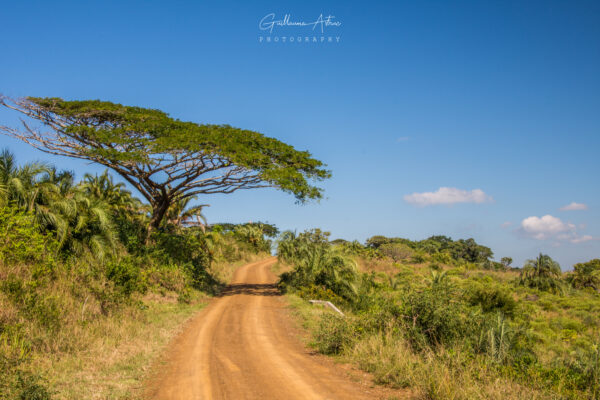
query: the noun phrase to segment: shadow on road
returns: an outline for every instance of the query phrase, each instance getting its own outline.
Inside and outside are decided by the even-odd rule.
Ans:
[[[240,294],[246,295],[265,296],[280,296],[281,294],[276,285],[277,284],[232,284],[223,289],[219,297],[230,296]]]

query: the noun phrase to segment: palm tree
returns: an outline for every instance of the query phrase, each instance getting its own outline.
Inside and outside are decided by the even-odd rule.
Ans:
[[[16,164],[14,156],[8,149],[4,149],[0,154],[0,199],[2,204],[13,204],[22,209],[29,210],[33,207],[37,193],[36,186],[41,176],[50,169],[46,164],[38,163],[29,163],[19,167]]]
[[[353,259],[343,254],[341,250],[331,247],[329,243],[311,240],[311,234],[302,234],[297,236],[291,231],[285,231],[280,238],[278,248],[278,255],[284,260],[294,264],[294,269],[289,272],[282,274],[281,279],[282,283],[291,287],[298,288],[314,285],[321,286],[331,290],[348,301],[357,297],[357,284],[358,275],[356,263]]]
[[[245,242],[251,245],[254,249],[259,250],[264,249],[268,243],[265,241],[263,232],[261,228],[257,226],[253,225],[244,225],[240,226],[236,226],[234,232],[236,236],[240,238]]]
[[[296,248],[297,244],[296,237],[296,232],[289,230],[282,232],[278,240],[277,253],[278,257],[284,261],[289,262],[293,262],[294,257],[296,253]]]
[[[38,163],[29,163],[18,167],[11,151],[5,150],[0,153],[0,198],[4,204],[11,204],[19,209],[34,215],[36,223],[40,230],[55,233],[61,249],[76,255],[89,254],[96,258],[101,259],[114,250],[116,243],[115,233],[110,214],[110,208],[103,199],[90,196],[84,187],[74,186],[73,172],[59,171],[49,165]]]
[[[52,170],[48,175],[47,179],[39,184],[39,194],[33,210],[35,214],[38,225],[44,230],[55,232],[60,245],[61,250],[78,255],[88,254],[97,259],[102,259],[114,251],[116,244],[116,231],[112,220],[113,218],[111,206],[105,199],[90,195],[89,191],[83,185],[73,186],[72,174],[67,172],[56,173]]]
[[[526,262],[521,273],[520,282],[521,284],[541,290],[562,292],[563,288],[561,278],[562,272],[560,268],[560,265],[549,256],[541,253],[537,258]]]
[[[139,214],[143,209],[142,203],[136,197],[132,196],[131,192],[125,189],[124,183],[114,183],[111,174],[110,176],[107,169],[99,176],[97,175],[85,174],[84,179],[79,185],[88,196],[92,196],[103,200],[117,213]]]
[[[190,202],[198,198],[195,196],[174,201],[167,211],[165,218],[166,223],[171,224],[179,228],[187,224],[200,226],[200,227],[204,233],[207,221],[202,212],[204,208],[210,206],[207,204],[203,204],[187,208]]]

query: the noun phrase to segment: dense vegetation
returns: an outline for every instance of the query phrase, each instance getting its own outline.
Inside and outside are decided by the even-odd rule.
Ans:
[[[167,211],[159,229],[153,230],[150,242],[144,246],[151,210],[106,173],[99,176],[86,175],[81,182],[75,182],[73,173],[41,163],[18,165],[10,152],[4,151],[0,156],[0,399],[48,399],[55,395],[60,397],[39,367],[44,359],[61,357],[86,350],[93,335],[111,336],[104,330],[132,319],[152,318],[147,314],[149,296],[173,298],[182,303],[193,303],[207,294],[217,293],[227,280],[229,271],[219,267],[270,250],[270,242],[263,233],[263,227],[271,236],[277,233],[276,227],[266,224],[230,225],[226,227],[206,226],[201,207],[189,207],[189,198],[176,200]]]
[[[600,398],[600,304],[599,287],[600,259],[576,265],[573,272],[563,274],[555,261],[543,254],[527,262],[523,269],[511,268],[512,258],[504,257],[498,262],[492,261],[492,251],[470,239],[456,241],[444,236],[436,236],[420,241],[374,236],[364,244],[339,240],[329,242],[327,233],[315,230],[296,235],[289,232],[283,234],[278,244],[280,262],[291,266],[291,270],[283,274],[280,283],[282,289],[306,299],[330,300],[345,310],[346,317],[300,305],[308,325],[312,326],[315,347],[321,352],[340,356],[373,373],[379,383],[410,389],[418,399],[443,399]]]

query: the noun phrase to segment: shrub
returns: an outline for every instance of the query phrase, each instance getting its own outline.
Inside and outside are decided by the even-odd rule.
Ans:
[[[340,354],[343,350],[351,345],[357,338],[351,322],[347,318],[334,314],[327,313],[322,316],[317,329],[314,335],[314,344],[318,350],[320,352],[324,354]]]
[[[415,264],[420,264],[425,262],[426,260],[425,255],[422,253],[415,253],[410,261]]]
[[[478,284],[473,284],[468,290],[465,297],[468,303],[474,306],[480,306],[483,312],[500,312],[504,315],[509,316],[513,316],[517,304],[510,292],[505,288],[497,286],[493,286]]]
[[[600,259],[594,259],[585,263],[581,263],[575,264],[573,272],[569,275],[568,280],[574,288],[581,289],[586,288],[590,288],[597,291],[600,290]]]
[[[140,268],[131,257],[125,257],[118,260],[114,260],[106,263],[106,277],[114,283],[115,287],[128,297],[135,292],[139,292],[144,293],[147,289],[147,284],[141,272]]]
[[[44,384],[41,378],[37,375],[20,372],[17,377],[18,400],[51,400],[51,394]]]
[[[13,264],[22,263],[39,265],[46,269],[51,270],[55,264],[54,257],[58,248],[58,244],[55,239],[49,236],[41,234],[35,223],[35,219],[32,215],[22,212],[10,207],[0,208],[0,260],[7,264]]]
[[[400,310],[402,324],[407,338],[415,349],[422,349],[426,347],[433,347],[452,344],[458,338],[466,339],[473,334],[473,321],[468,321],[469,312],[465,308],[463,304],[455,300],[451,288],[445,285],[438,285],[419,291],[407,290],[402,295]]]
[[[452,257],[449,253],[445,252],[438,252],[440,253],[436,253],[431,256],[431,261],[434,263],[439,264],[443,264],[448,265],[453,263],[453,261]]]
[[[308,300],[312,299],[330,301],[334,304],[339,305],[345,301],[330,289],[312,284],[312,285],[306,287],[302,287],[294,292],[300,297]]]

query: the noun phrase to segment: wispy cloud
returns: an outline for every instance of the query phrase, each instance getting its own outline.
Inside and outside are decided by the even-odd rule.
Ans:
[[[548,240],[550,239],[554,241],[553,246],[557,246],[564,242],[569,242],[575,244],[597,239],[589,235],[581,235],[577,232],[577,228],[573,223],[563,221],[559,218],[551,215],[545,215],[541,217],[531,216],[523,219],[520,226],[520,232],[528,236],[538,240]]]
[[[587,210],[588,208],[588,206],[587,205],[582,203],[573,202],[560,208],[560,211],[570,211]]]
[[[577,237],[570,240],[572,244],[573,243],[581,243],[593,240],[595,239],[590,235],[582,235],[584,236]]]
[[[409,140],[411,138],[407,136],[403,136],[398,138],[397,137],[397,142],[404,142]]]
[[[433,192],[414,193],[404,196],[404,199],[407,203],[418,206],[441,205],[448,205],[460,203],[474,203],[479,204],[493,201],[493,198],[485,193],[481,189],[467,190],[462,190],[457,188],[445,187],[441,187],[437,191]]]
[[[500,225],[502,229],[503,228],[507,228],[510,227],[513,223],[509,221],[507,221],[505,222]]]

